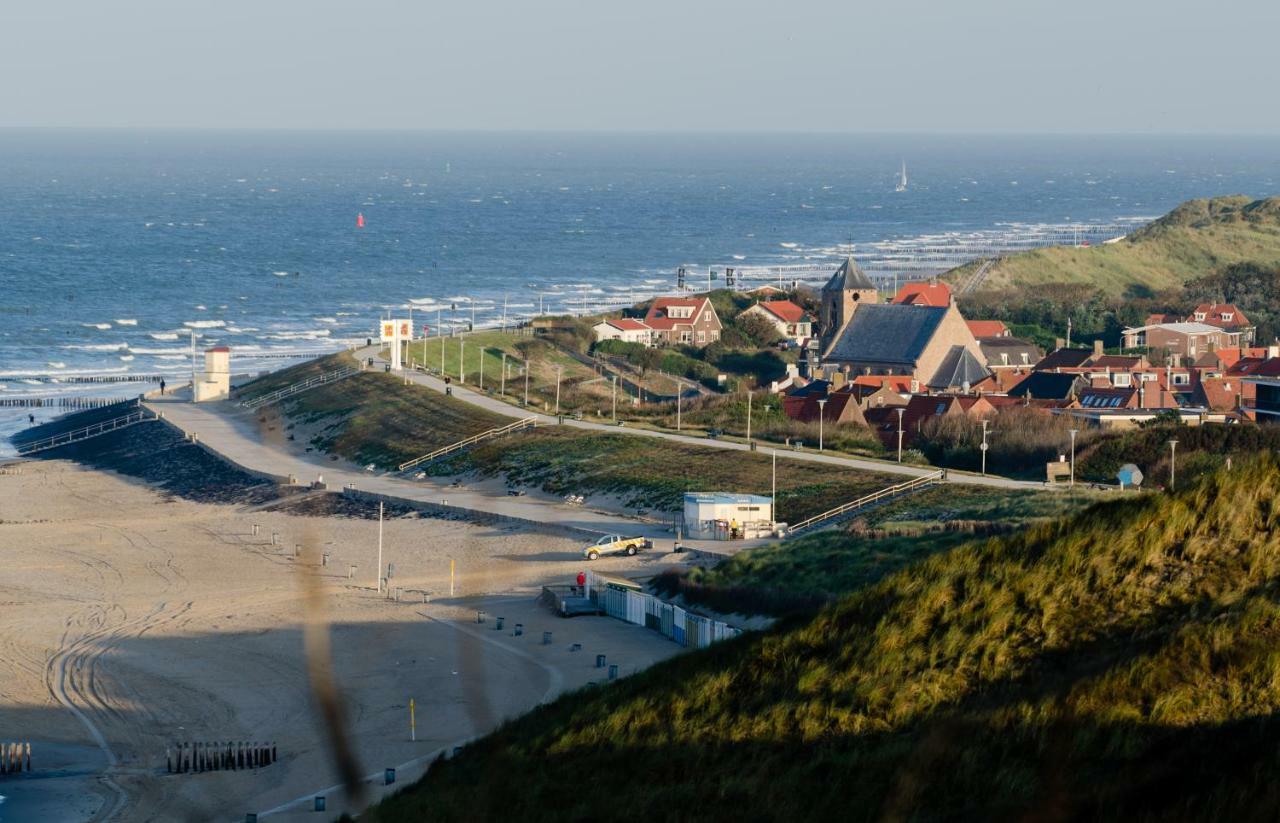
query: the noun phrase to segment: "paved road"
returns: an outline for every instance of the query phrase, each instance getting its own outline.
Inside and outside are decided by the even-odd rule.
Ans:
[[[776,449],[778,458],[801,460],[860,470],[912,477],[924,476],[936,472],[937,467],[919,467],[892,462],[832,455],[809,450],[799,451],[781,447]],[[749,445],[743,442],[690,436],[636,427],[625,427],[565,417],[563,425],[584,429],[649,437],[732,451],[750,451]],[[540,425],[553,425],[558,422],[555,416],[517,407],[495,397],[454,382],[450,384],[453,397],[498,414],[517,419],[534,416]],[[1003,488],[1045,488],[1045,483],[1016,480],[995,476],[983,476],[964,472],[948,471],[948,482]],[[446,387],[442,379],[432,375],[406,370],[403,376],[415,383],[443,393]],[[354,354],[362,363],[372,356],[380,368],[387,362],[380,358],[378,346],[357,350]],[[760,450],[767,455],[773,447],[761,445]]]
[[[202,443],[242,467],[274,475],[293,475],[302,484],[321,479],[331,490],[352,485],[358,489],[423,502],[523,519],[535,522],[582,529],[603,534],[620,533],[651,537],[658,551],[670,551],[675,538],[665,526],[577,506],[569,506],[555,499],[533,495],[515,497],[482,489],[451,487],[436,479],[413,480],[397,474],[363,472],[319,454],[298,453],[296,445],[268,442],[259,431],[256,412],[248,412],[229,402],[194,404],[187,402],[188,392],[148,400],[145,405],[188,434],[196,434]],[[684,540],[685,546],[727,554],[768,541],[734,541],[730,546],[722,542]]]

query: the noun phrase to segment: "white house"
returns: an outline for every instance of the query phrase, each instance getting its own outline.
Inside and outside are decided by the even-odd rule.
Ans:
[[[654,332],[652,328],[642,321],[630,318],[616,318],[603,321],[592,327],[597,342],[605,340],[621,340],[625,342],[639,343],[647,346],[652,345]]]
[[[684,493],[684,534],[691,539],[714,539],[718,540],[747,539],[769,536],[773,530],[773,504],[771,498],[759,495],[720,493]]]
[[[757,303],[740,313],[737,317],[757,316],[772,324],[781,336],[798,344],[812,336],[812,318],[798,305],[788,300],[771,300]]]

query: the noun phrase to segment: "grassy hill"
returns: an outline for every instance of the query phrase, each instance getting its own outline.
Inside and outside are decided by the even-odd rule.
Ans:
[[[1244,195],[1187,201],[1157,221],[1117,242],[1083,248],[1058,246],[1021,253],[997,261],[987,275],[982,289],[1029,288],[1051,284],[1087,284],[1113,296],[1146,296],[1166,290],[1178,290],[1187,281],[1236,263],[1252,262],[1268,266],[1280,265],[1280,197],[1254,201]],[[957,268],[943,277],[953,283],[963,285],[980,262]]]
[[[570,694],[525,716],[433,767],[424,781],[362,816],[362,820],[582,820],[614,817],[687,820],[1137,820],[1274,819],[1280,811],[1280,788],[1272,778],[1280,761],[1280,601],[1280,461],[1269,455],[1175,494],[1133,497],[1011,535],[964,545],[922,560],[804,621],[785,621],[770,630],[682,656],[612,685]]]

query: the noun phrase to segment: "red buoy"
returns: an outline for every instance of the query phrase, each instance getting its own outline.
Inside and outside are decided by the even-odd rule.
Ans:
[[[358,213],[357,218],[357,222],[356,224],[358,228],[363,228],[365,225],[365,220],[362,213]]]

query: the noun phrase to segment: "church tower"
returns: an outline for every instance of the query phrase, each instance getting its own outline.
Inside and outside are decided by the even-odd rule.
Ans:
[[[822,288],[820,296],[820,333],[821,349],[824,355],[847,325],[860,303],[879,303],[879,294],[874,284],[850,254]]]

